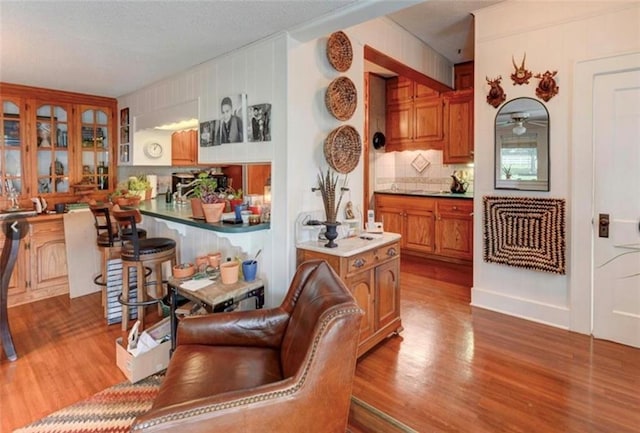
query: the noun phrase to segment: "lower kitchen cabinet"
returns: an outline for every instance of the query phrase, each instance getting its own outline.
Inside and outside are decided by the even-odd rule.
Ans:
[[[404,252],[414,254],[469,261],[473,260],[473,201],[461,198],[457,199],[437,198],[426,196],[375,193],[375,209],[376,219],[383,222],[385,232],[394,232],[402,235],[401,247]]]
[[[322,242],[309,242],[297,245],[297,260],[298,264],[310,259],[322,259],[327,261],[345,283],[364,312],[361,324],[358,356],[362,355],[392,334],[401,331],[399,266],[400,260],[400,239],[398,235],[385,233],[382,237],[371,240],[364,240],[357,237],[338,240],[338,247],[334,249],[324,248]]]
[[[57,215],[53,216],[36,217],[29,219],[29,230],[27,235],[21,240],[19,252],[8,291],[8,305],[13,306],[67,293],[69,292],[64,230],[62,218]],[[0,250],[4,245],[4,234],[0,234]]]

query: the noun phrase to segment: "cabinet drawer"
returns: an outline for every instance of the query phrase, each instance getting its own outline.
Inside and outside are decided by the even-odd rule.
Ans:
[[[441,200],[438,204],[438,213],[444,213],[465,215],[468,216],[473,212],[473,203],[462,200],[457,199],[455,200]]]
[[[358,272],[368,269],[375,265],[377,261],[376,254],[376,250],[370,250],[356,255],[352,257],[347,258],[347,275],[351,275]]]
[[[401,243],[397,242],[392,244],[384,246],[376,250],[375,251],[376,257],[379,262],[383,262],[400,256],[400,244]]]
[[[430,211],[435,211],[436,200],[428,197],[420,197],[403,195],[381,194],[375,194],[375,202],[376,206],[392,207],[401,209],[405,209],[409,208]]]

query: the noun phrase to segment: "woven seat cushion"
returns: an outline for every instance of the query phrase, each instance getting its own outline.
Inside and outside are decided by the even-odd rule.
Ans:
[[[176,247],[176,243],[173,239],[165,238],[148,238],[139,240],[139,252],[140,256],[159,253],[167,251]],[[127,243],[122,246],[121,255],[122,259],[126,259],[135,260],[133,244]]]
[[[110,244],[109,239],[108,233],[104,232],[99,235],[97,239],[97,245],[100,247],[109,247],[114,246]],[[137,229],[139,239],[145,239],[147,234],[146,230],[142,229]],[[125,240],[131,237],[132,233],[130,229],[128,230],[124,230],[123,235]],[[120,237],[116,234],[114,237],[114,242],[120,242]]]

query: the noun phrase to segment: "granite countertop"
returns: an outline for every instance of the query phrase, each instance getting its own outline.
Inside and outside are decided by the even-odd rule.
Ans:
[[[394,189],[378,190],[373,192],[383,194],[404,195],[419,196],[441,198],[468,199],[473,199],[473,192],[461,193],[452,193],[449,191],[443,191],[420,189],[401,189]]]
[[[328,248],[324,246],[327,242],[326,240],[320,241],[310,241],[297,244],[296,248],[312,251],[343,257],[349,257],[389,243],[397,241],[401,238],[400,234],[388,232],[377,234],[363,232],[357,236],[335,240],[338,246],[334,248]]]
[[[178,205],[175,203],[166,203],[163,195],[159,199],[145,200],[140,202],[138,208],[142,214],[199,228],[218,232],[229,233],[244,233],[270,229],[270,223],[263,223],[255,225],[241,224],[230,224],[221,222],[217,223],[209,223],[203,220],[193,218],[190,204]],[[224,213],[223,218],[227,218]],[[235,217],[231,216],[232,220]]]

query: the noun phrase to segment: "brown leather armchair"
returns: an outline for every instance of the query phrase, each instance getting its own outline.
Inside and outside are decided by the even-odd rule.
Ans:
[[[130,431],[159,432],[274,432],[317,433],[346,432],[362,312],[344,284],[325,261],[315,260],[303,263],[297,270],[285,299],[279,307],[271,309],[221,313],[186,318],[178,325],[177,346],[158,394],[149,412],[137,417]]]

